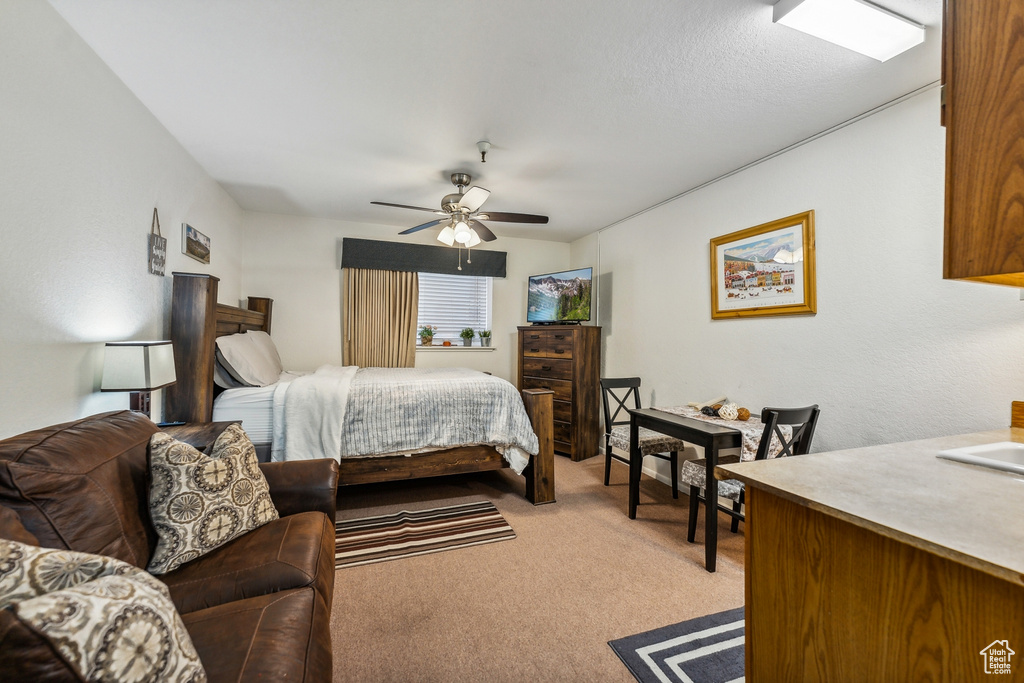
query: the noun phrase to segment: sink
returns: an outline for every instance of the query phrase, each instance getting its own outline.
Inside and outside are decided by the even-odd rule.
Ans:
[[[1002,470],[1024,475],[1024,444],[1013,442],[998,442],[976,446],[945,450],[938,453],[937,457],[995,469]]]

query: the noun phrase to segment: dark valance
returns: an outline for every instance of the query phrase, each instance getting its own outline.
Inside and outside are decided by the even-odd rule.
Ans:
[[[471,254],[472,263],[467,263],[467,253],[463,251],[461,260],[462,270],[458,270],[459,254],[457,248],[351,238],[343,238],[341,261],[341,268],[354,268],[397,271],[426,272],[445,274],[499,277],[506,278],[506,252],[474,249]]]

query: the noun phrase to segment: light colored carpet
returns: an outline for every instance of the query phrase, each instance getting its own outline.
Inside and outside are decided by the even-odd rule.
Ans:
[[[335,681],[386,682],[634,681],[608,645],[608,641],[743,605],[743,524],[738,535],[728,532],[728,518],[720,516],[718,571],[711,575],[704,570],[703,516],[694,545],[685,541],[687,496],[673,502],[668,486],[644,477],[637,520],[627,519],[627,466],[613,462],[611,487],[603,487],[603,457],[574,462],[556,456],[556,504],[533,507],[523,497],[523,480],[509,471],[341,489],[338,520],[405,509],[422,509],[467,500],[489,498],[518,534],[516,540],[337,570],[332,618]]]

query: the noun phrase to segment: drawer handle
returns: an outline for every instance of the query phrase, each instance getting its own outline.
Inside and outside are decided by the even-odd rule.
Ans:
[[[541,337],[538,335],[531,335],[531,339],[538,339]]]
[[[565,337],[565,335],[561,334],[556,334],[555,337],[555,339],[564,339]]]
[[[539,352],[539,349],[535,348],[533,348],[532,347],[531,352],[535,353]]]
[[[541,366],[541,369],[545,371],[549,371],[552,369],[551,366]]]
[[[556,353],[560,354],[564,353],[564,350],[562,349],[556,349]]]

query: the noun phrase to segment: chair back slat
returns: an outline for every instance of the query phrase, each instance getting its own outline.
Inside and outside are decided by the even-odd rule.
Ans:
[[[632,409],[641,409],[639,390],[642,378],[636,377],[629,378],[601,378],[602,400],[605,423],[605,433],[610,434],[614,426],[630,424],[630,418],[627,403],[632,402]]]
[[[773,435],[782,448],[778,457],[801,455],[809,452],[811,443],[820,411],[817,404],[803,408],[790,409],[776,408],[763,408],[761,415],[761,419],[765,426],[754,460],[768,459]],[[788,440],[783,433],[780,426],[791,426],[792,435]]]

